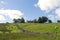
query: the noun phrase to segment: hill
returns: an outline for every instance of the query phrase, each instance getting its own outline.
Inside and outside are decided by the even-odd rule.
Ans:
[[[0,32],[0,36],[1,40],[5,39],[6,40],[60,40],[60,23],[53,23],[45,24],[33,23],[19,23],[18,25],[25,30],[32,32],[34,32],[43,33],[41,35],[37,34],[30,34],[22,32],[19,28],[18,30],[18,26],[17,28],[16,24],[12,24],[14,23],[10,24],[0,24],[0,31],[2,29],[6,29],[3,31],[7,30],[11,30],[11,32],[9,33],[7,32],[3,34],[4,33]],[[52,36],[53,33],[55,37],[51,37],[53,36],[49,37],[50,32]],[[55,29],[56,25],[58,28],[56,31]],[[44,33],[48,34],[44,36]],[[57,30],[57,35],[56,37],[56,32]],[[2,38],[1,39],[1,37],[2,37]]]

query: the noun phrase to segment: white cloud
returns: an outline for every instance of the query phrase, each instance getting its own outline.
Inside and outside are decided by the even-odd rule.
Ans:
[[[53,21],[55,20],[55,19],[54,15],[48,15],[48,18]]]
[[[60,18],[60,8],[59,8],[58,9],[57,8],[55,12]]]
[[[12,22],[13,19],[16,19],[21,18],[21,17],[23,14],[24,13],[19,10],[14,10],[6,9],[6,7],[8,3],[5,1],[0,1],[0,23],[5,22]]]
[[[5,17],[2,15],[0,15],[0,20],[5,20]]]
[[[1,21],[6,20],[7,20],[7,18],[12,19],[10,20],[21,18],[21,17],[23,14],[21,11],[17,10],[0,10],[0,20],[3,20]],[[8,17],[6,17],[6,16],[7,16]]]
[[[60,0],[39,0],[37,4],[36,5],[43,10],[47,10],[45,11],[52,9],[56,7],[60,7]]]
[[[57,20],[60,20],[60,16],[50,15],[48,15],[48,18],[54,22],[57,22]]]
[[[37,1],[39,2],[34,5],[40,8],[40,9],[44,11],[49,13],[50,12],[51,12],[51,10],[55,10],[53,11],[52,12],[55,12],[56,16],[50,15],[49,14],[50,17],[49,18],[53,20],[55,20],[56,17],[56,19],[60,18],[60,0],[39,0]],[[51,13],[50,13],[50,14],[51,14]]]

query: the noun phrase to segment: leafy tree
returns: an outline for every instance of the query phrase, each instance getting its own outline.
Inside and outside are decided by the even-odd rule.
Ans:
[[[17,19],[12,20],[15,22],[13,23],[25,23],[25,22],[24,18],[19,19],[21,18],[19,18]]]
[[[21,23],[21,19],[19,18],[16,20],[20,23]]]
[[[57,22],[60,22],[60,20],[57,20]]]
[[[47,21],[50,23],[52,23],[52,21],[50,20]]]
[[[33,23],[33,21],[29,20],[27,20],[27,23]]]
[[[35,19],[34,18],[33,23],[37,23],[37,20]]]
[[[48,21],[48,18],[44,16],[38,18],[38,23],[44,23]]]
[[[48,20],[48,18],[44,16],[42,16],[42,19],[43,23],[47,22]]]
[[[25,22],[24,18],[22,18],[20,19],[21,23],[25,23]]]
[[[40,16],[38,19],[38,23],[42,23],[42,18]]]
[[[13,19],[14,23],[18,23],[19,21],[17,19]]]

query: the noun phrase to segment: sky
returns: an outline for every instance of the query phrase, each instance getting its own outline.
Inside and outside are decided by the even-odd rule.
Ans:
[[[55,22],[60,19],[60,0],[0,0],[0,23],[11,22],[13,22],[13,19],[17,19],[22,17],[26,20],[31,20],[39,18],[37,17],[46,16],[47,17],[54,22]]]

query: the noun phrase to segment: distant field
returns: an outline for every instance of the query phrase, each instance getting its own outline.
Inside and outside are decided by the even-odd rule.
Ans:
[[[22,24],[24,23],[18,25],[20,25],[20,26],[27,30],[38,32],[54,32],[56,25],[58,28],[58,32],[60,32],[60,23],[56,23],[44,24],[39,24],[35,23],[37,24],[33,23],[29,24],[31,23]]]
[[[57,31],[57,35],[56,39],[54,37],[52,38],[46,37],[48,36],[37,35],[33,34],[35,35],[30,34],[26,34],[21,32],[21,30],[19,30],[15,24],[0,24],[0,30],[2,27],[6,27],[8,30],[12,30],[11,33],[5,32],[7,33],[2,34],[4,33],[0,32],[0,40],[55,40],[60,40],[60,23],[53,23],[45,24],[33,23],[20,23],[17,25],[21,25],[19,26],[26,30],[28,30],[32,32],[36,32],[47,33],[47,32],[55,34],[55,27],[57,26],[58,27]]]

